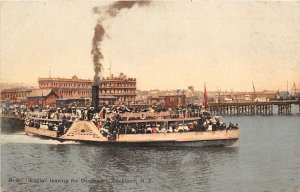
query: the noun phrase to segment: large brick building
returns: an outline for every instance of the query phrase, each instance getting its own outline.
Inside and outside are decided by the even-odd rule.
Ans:
[[[75,75],[71,78],[39,78],[38,82],[40,89],[47,89],[51,88],[62,98],[91,98],[91,94],[92,86],[93,81],[88,79],[80,79]],[[111,75],[110,77],[102,78],[99,91],[100,97],[100,103],[101,101],[101,97],[105,99],[106,98],[116,98],[116,103],[128,103],[134,101],[136,97],[136,78],[129,78],[125,76],[122,72],[118,77]]]
[[[23,101],[27,99],[26,98],[32,91],[32,89],[30,88],[13,88],[11,89],[5,89],[1,91],[1,100],[19,101]]]

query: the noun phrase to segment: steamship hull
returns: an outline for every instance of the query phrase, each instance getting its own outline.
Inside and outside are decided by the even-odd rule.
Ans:
[[[238,144],[238,139],[225,139],[223,140],[209,140],[189,141],[180,141],[182,142],[176,141],[158,141],[152,142],[154,141],[142,142],[127,142],[113,141],[103,142],[87,141],[83,141],[77,140],[88,144],[97,145],[109,146],[134,147],[236,147],[240,144]]]
[[[63,135],[58,136],[56,131],[52,131],[44,129],[39,129],[27,126],[25,126],[25,130],[26,134],[31,135],[53,139],[61,141],[78,141],[92,144],[103,145],[130,146],[147,146],[154,147],[158,146],[173,147],[200,147],[217,146],[221,147],[230,146],[238,146],[239,134],[239,130],[221,130],[215,131],[193,132],[162,133],[144,134],[118,134],[114,140],[109,140],[100,133],[97,128],[92,122],[86,121],[77,121],[72,124],[71,128]]]

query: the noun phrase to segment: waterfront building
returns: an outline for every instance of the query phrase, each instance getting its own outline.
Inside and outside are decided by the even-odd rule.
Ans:
[[[116,77],[113,75],[101,79],[99,92],[100,96],[100,104],[105,103],[114,104],[125,103],[127,104],[134,101],[136,97],[136,78],[129,78],[121,72],[120,75]],[[91,98],[92,94],[91,93],[93,81],[89,79],[80,79],[75,75],[71,78],[51,78],[53,77],[45,78],[39,78],[38,82],[40,89],[50,88],[54,90],[60,97],[64,99],[75,98]]]
[[[167,108],[174,108],[178,106],[182,106],[186,105],[186,95],[182,94],[178,95],[169,95],[157,96],[151,97],[149,98],[150,104],[162,104]]]
[[[26,98],[32,91],[32,89],[28,88],[13,88],[11,89],[5,89],[1,91],[1,100],[4,101],[2,100],[18,101],[22,101],[26,100]]]
[[[59,97],[55,92],[53,89],[34,89],[36,90],[32,90],[32,91],[27,97],[27,106],[31,107],[32,106],[40,106],[38,107],[46,106],[50,106],[55,107],[56,105],[56,101]]]

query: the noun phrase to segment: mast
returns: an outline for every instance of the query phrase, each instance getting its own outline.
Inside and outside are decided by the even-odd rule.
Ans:
[[[292,90],[294,95],[296,95],[296,86],[295,81],[292,88]]]
[[[208,98],[206,89],[206,85],[204,81],[204,103],[203,104],[205,109],[208,109]]]
[[[252,80],[252,84],[254,93],[254,99],[256,99],[256,94],[255,87],[253,82]]]
[[[220,91],[218,86],[217,84],[218,97],[218,104],[220,101]]]

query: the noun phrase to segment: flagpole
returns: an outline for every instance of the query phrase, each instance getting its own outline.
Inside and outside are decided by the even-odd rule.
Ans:
[[[206,88],[206,84],[204,81],[204,108],[207,109],[208,109],[208,100]]]

